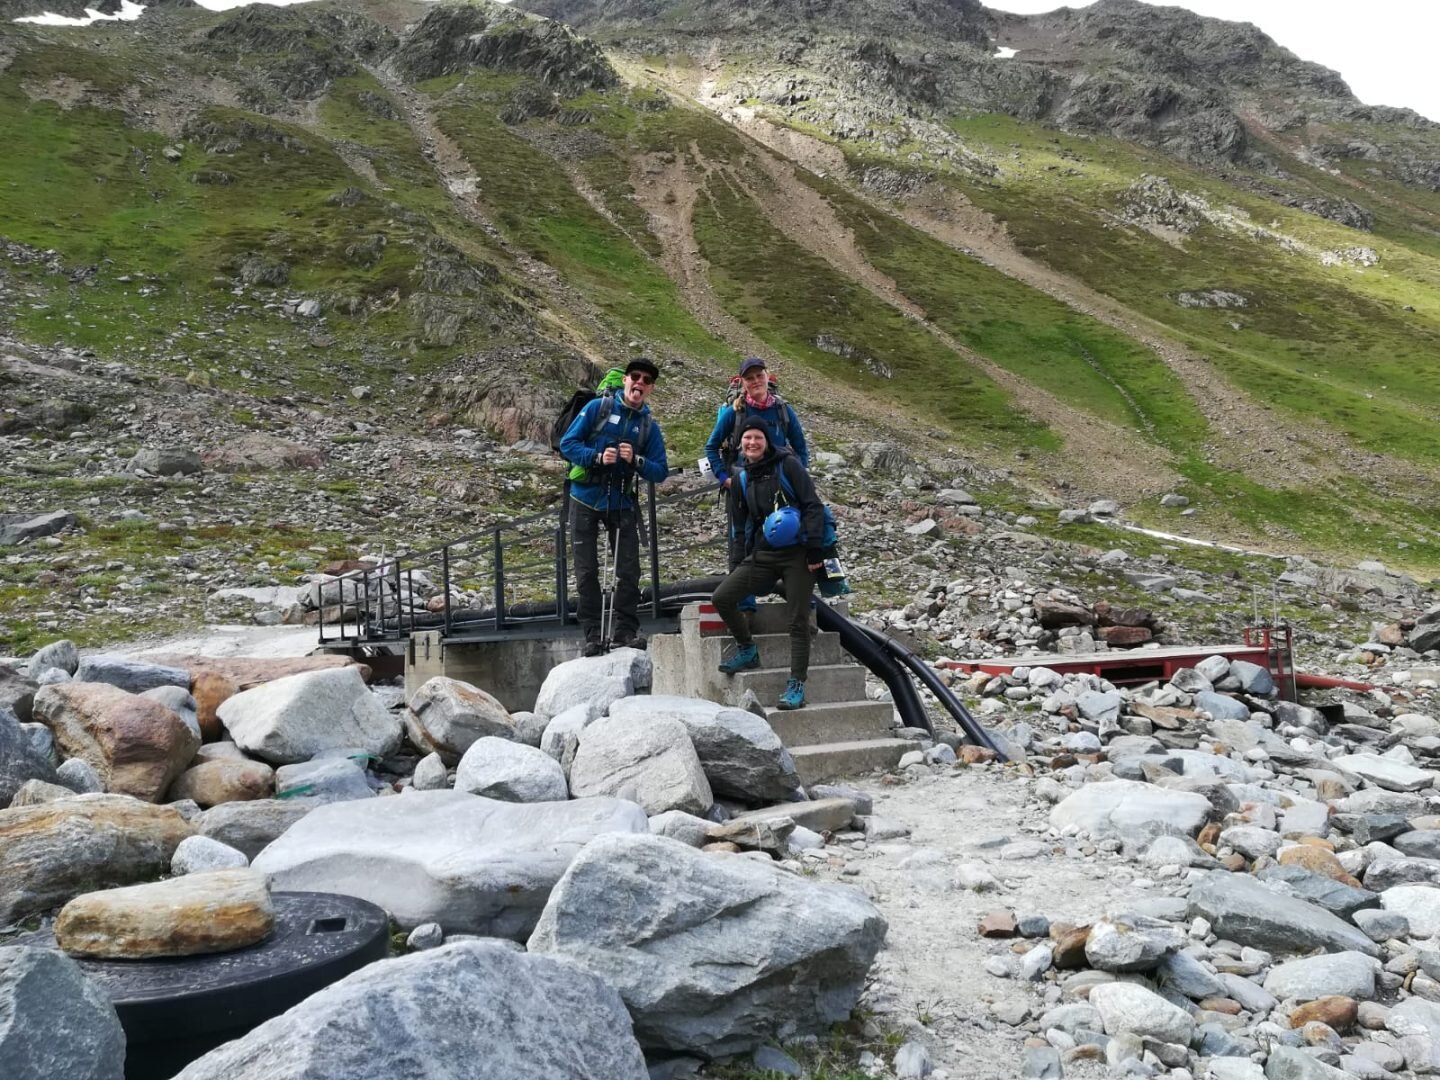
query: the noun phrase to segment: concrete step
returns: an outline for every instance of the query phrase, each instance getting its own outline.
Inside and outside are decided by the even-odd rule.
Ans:
[[[919,748],[919,744],[913,740],[891,738],[882,739],[819,744],[794,748],[791,752],[802,783],[807,786],[841,777],[852,776],[880,769],[892,769],[905,753]]]
[[[853,663],[811,666],[808,671],[806,685],[806,700],[817,704],[864,700],[865,668]],[[746,689],[751,689],[765,706],[774,705],[785,688],[790,676],[788,666],[746,670],[729,677],[720,676],[728,685],[726,691],[728,703],[739,703]]]
[[[760,649],[761,669],[788,667],[790,659],[790,634],[782,633],[754,635],[753,641]],[[839,635],[834,633],[811,633],[810,667],[841,664],[851,660],[841,645]],[[733,638],[726,637],[703,637],[699,639],[707,665],[714,667],[735,653]]]
[[[846,701],[832,704],[808,704],[802,709],[785,711],[773,708],[767,708],[767,718],[772,728],[787,748],[835,742],[845,742],[888,737],[893,729],[890,724],[894,706],[887,703],[866,701]]]

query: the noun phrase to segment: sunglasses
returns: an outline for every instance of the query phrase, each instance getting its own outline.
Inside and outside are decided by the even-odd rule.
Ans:
[[[645,385],[653,385],[656,381],[656,376],[641,371],[629,372],[628,377],[638,384]]]

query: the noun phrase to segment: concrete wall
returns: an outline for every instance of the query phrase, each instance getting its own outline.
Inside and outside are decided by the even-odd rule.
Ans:
[[[427,679],[442,675],[474,685],[490,693],[512,712],[530,710],[546,676],[555,665],[579,657],[583,640],[575,636],[522,639],[442,646],[438,632],[413,635],[411,648],[406,653],[405,682],[407,696],[412,695]]]

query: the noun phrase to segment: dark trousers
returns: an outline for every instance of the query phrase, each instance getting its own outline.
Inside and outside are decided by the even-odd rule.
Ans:
[[[634,636],[639,630],[640,570],[639,545],[636,513],[632,510],[598,511],[571,499],[569,524],[572,541],[572,556],[578,600],[578,620],[588,640],[598,640],[601,632],[601,586],[600,559],[612,560],[616,557],[608,548],[601,550],[601,535],[614,531],[617,550],[614,602],[614,634],[621,637]]]
[[[807,568],[805,548],[797,547],[785,549],[758,549],[725,578],[713,595],[713,603],[737,642],[742,645],[751,644],[750,624],[740,610],[740,603],[744,597],[768,594],[778,582],[783,582],[790,633],[790,677],[803,681],[807,678],[810,649],[809,613],[815,574]]]

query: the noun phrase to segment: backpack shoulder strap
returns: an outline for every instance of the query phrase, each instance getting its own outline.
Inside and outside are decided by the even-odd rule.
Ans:
[[[794,485],[788,472],[787,465],[792,462],[798,463],[798,458],[787,446],[780,456],[777,468],[781,486],[785,495],[793,504],[797,499]]]
[[[615,395],[613,390],[607,390],[600,393],[596,399],[601,403],[596,407],[595,416],[590,427],[590,437],[592,438],[601,433],[614,407]]]
[[[741,494],[747,506],[753,523],[758,523],[762,518],[758,503],[758,499],[749,483],[748,468],[740,468],[739,473],[739,479]]]

